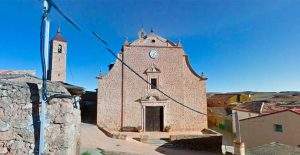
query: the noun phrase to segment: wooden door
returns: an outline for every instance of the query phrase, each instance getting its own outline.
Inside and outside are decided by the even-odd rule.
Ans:
[[[163,131],[163,107],[161,106],[147,106],[146,109],[146,131]]]

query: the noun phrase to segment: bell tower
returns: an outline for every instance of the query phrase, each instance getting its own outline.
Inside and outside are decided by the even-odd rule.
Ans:
[[[55,36],[51,41],[51,46],[49,56],[49,63],[48,80],[54,81],[58,81],[65,82],[66,80],[66,62],[67,46],[67,42],[62,36],[60,28],[59,27]]]

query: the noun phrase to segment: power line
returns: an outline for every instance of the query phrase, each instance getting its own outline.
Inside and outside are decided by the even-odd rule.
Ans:
[[[102,45],[106,51],[107,51],[123,64],[125,66],[143,81],[152,86],[155,86],[149,82],[145,79],[138,73],[133,69],[117,56],[117,55],[109,46],[108,42],[103,39],[100,35],[93,31],[88,31],[92,33],[90,34],[95,37]],[[81,31],[81,28],[74,22],[65,14],[63,12],[52,0],[49,0],[50,3],[70,24],[78,30]],[[203,115],[207,115],[207,114],[194,109],[178,101],[172,97],[161,90],[159,88],[155,87],[156,91],[157,90],[164,95],[176,103],[186,108],[195,112]]]
[[[55,8],[61,16],[67,20],[67,22],[68,22],[79,31],[81,31],[81,28],[70,18],[65,14],[64,13],[53,1],[54,0],[47,0],[50,4],[50,8],[48,9],[51,9],[51,7]]]
[[[206,114],[192,108],[180,102],[175,99],[158,88],[154,85],[149,82],[133,69],[122,60],[109,48],[107,44],[103,44],[106,46],[104,48],[110,53],[117,59],[125,66],[136,75],[141,79],[148,84],[152,86],[161,93],[170,99],[179,104],[195,112],[206,115]],[[103,41],[97,33],[93,32],[94,36],[101,42]]]

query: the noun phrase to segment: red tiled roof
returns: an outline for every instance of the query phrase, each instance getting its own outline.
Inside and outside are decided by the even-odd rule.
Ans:
[[[300,114],[300,107],[292,109],[289,109],[292,111],[298,114]]]
[[[54,38],[52,39],[55,40],[63,42],[66,42],[66,40],[65,40],[60,32],[57,32]]]
[[[260,113],[261,105],[264,103],[261,101],[250,101],[252,102],[247,102],[240,104],[237,106],[232,109],[234,110],[245,111],[255,113]]]
[[[223,107],[228,105],[228,100],[232,97],[236,95],[237,94],[215,94],[213,95],[209,97],[208,96],[207,103],[208,107]]]
[[[0,74],[6,74],[12,72],[9,70],[0,70]]]
[[[296,105],[300,106],[300,95],[296,93],[295,94],[287,95],[276,95],[268,100],[272,101],[282,104],[280,105],[293,106],[298,106]]]
[[[296,108],[292,109],[286,109],[278,111],[277,111],[270,113],[264,114],[253,117],[246,118],[244,119],[239,120],[242,121],[255,118],[260,117],[261,117],[274,114],[278,113],[283,112],[289,111],[297,114],[300,115],[300,108]]]
[[[264,114],[272,113],[278,111],[280,111],[288,109],[287,107],[282,107],[277,105],[277,103],[273,102],[269,103],[265,103],[264,105],[261,113]]]
[[[283,107],[279,106],[276,102],[272,102],[263,100],[261,101],[254,101],[243,103],[233,108],[233,110],[245,111],[248,112],[264,114],[272,113],[278,111],[280,111],[288,109],[287,107]]]

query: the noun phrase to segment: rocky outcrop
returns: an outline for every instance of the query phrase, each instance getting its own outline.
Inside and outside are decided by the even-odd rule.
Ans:
[[[0,77],[0,154],[33,154],[38,150],[39,130],[39,91],[38,86],[42,82],[38,79],[31,76],[12,76],[2,78]],[[80,128],[80,110],[75,108],[74,107],[74,98],[69,94],[67,90],[58,83],[48,82],[48,88],[49,103],[47,104],[46,127],[46,153],[55,154],[76,154],[77,146],[79,140]]]

